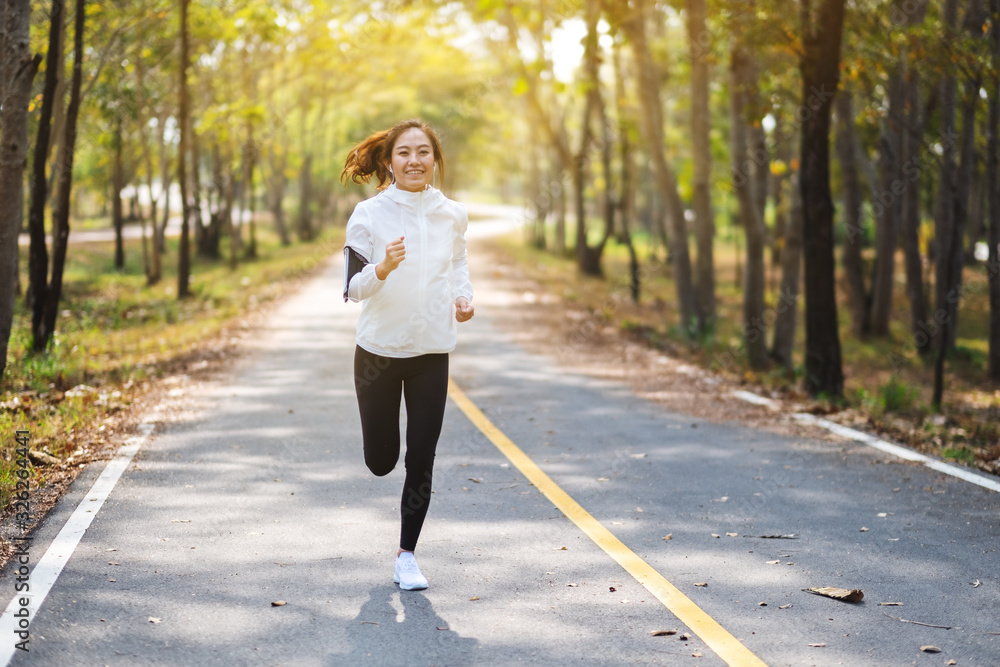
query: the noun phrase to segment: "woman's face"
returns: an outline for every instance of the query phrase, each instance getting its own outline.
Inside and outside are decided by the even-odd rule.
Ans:
[[[399,136],[392,151],[391,164],[397,187],[403,190],[414,192],[422,190],[432,181],[434,168],[434,154],[430,139],[420,128],[410,128]]]

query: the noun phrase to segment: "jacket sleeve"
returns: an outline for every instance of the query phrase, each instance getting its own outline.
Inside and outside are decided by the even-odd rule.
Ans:
[[[350,263],[346,269],[344,299],[357,302],[372,297],[382,289],[384,281],[378,279],[375,272],[374,251],[372,236],[370,228],[370,217],[360,204],[354,211],[347,225],[345,243],[345,247],[353,250],[366,263],[359,271],[351,273]],[[351,253],[347,252],[345,258],[347,262]]]
[[[468,215],[465,206],[460,206],[459,220],[456,226],[456,233],[452,256],[452,267],[453,301],[462,296],[466,297],[470,302],[473,298],[473,287],[471,283],[467,259],[467,242],[465,237],[468,227]]]

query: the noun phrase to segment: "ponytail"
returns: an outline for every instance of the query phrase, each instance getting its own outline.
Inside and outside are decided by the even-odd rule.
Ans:
[[[424,132],[430,140],[433,149],[434,157],[443,183],[444,173],[444,159],[439,140],[436,134],[429,124],[420,120],[414,119],[400,122],[389,129],[374,133],[355,146],[348,155],[340,179],[345,185],[349,179],[357,184],[370,183],[373,175],[377,180],[377,189],[383,190],[393,179],[388,167],[395,144],[400,135],[411,128],[417,128]]]

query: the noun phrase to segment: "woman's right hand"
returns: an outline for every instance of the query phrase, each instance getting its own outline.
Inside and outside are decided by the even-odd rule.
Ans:
[[[379,280],[385,280],[389,273],[396,269],[405,258],[405,252],[404,237],[400,237],[386,245],[386,251],[385,258],[376,267],[376,275]]]

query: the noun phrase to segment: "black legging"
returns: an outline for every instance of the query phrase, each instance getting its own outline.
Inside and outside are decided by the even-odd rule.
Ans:
[[[448,374],[448,353],[430,354],[407,358],[390,358],[371,353],[358,346],[355,355],[355,385],[360,410],[366,465],[376,476],[383,476],[392,471],[398,461],[400,448],[399,413],[401,395],[405,396],[407,417],[405,468],[406,472],[401,501],[401,520],[400,549],[414,551],[426,515],[431,496],[433,464],[437,442],[440,434],[447,396]]]

